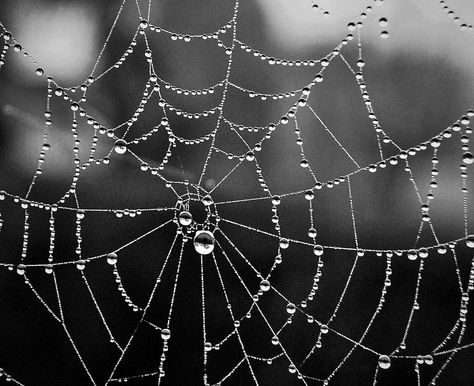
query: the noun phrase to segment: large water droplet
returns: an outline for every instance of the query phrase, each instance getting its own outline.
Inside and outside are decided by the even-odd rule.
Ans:
[[[16,272],[20,275],[24,275],[26,270],[26,266],[22,264],[19,264],[17,267]]]
[[[207,196],[203,197],[202,201],[205,206],[209,206],[213,204],[213,201],[211,196],[209,195],[205,195]]]
[[[386,355],[380,355],[378,360],[378,364],[380,368],[384,369],[388,369],[391,365],[391,361],[389,357]]]
[[[473,154],[469,152],[465,152],[463,155],[463,163],[468,164],[473,164],[474,162],[474,158]]]
[[[466,238],[466,243],[467,247],[472,248],[474,248],[474,236],[472,235],[471,235]]]
[[[86,265],[86,264],[85,260],[78,260],[76,263],[76,268],[79,270],[84,270]]]
[[[315,245],[315,247],[313,249],[313,253],[317,256],[322,256],[324,252],[324,250],[323,246],[319,245]]]
[[[120,154],[124,154],[127,150],[127,143],[123,140],[117,140],[115,143],[114,149],[116,153]]]
[[[266,292],[267,291],[270,289],[270,284],[268,280],[262,280],[260,284],[260,288],[261,290]]]
[[[213,251],[214,247],[215,240],[213,234],[210,232],[205,230],[201,230],[196,232],[193,243],[196,251],[197,252],[202,255],[206,255],[211,253]]]
[[[191,224],[193,219],[191,213],[187,211],[181,211],[179,215],[179,223],[183,226],[187,226]]]
[[[165,341],[169,340],[171,335],[170,330],[166,328],[161,331],[161,338]]]
[[[314,198],[314,192],[311,190],[307,190],[305,193],[305,198],[308,200],[313,200]]]
[[[283,249],[285,249],[289,247],[289,240],[285,238],[281,238],[279,242],[280,247]]]
[[[421,248],[418,252],[418,253],[421,258],[425,258],[428,257],[428,250],[425,248]]]
[[[408,250],[407,255],[408,259],[411,260],[416,260],[418,256],[417,252],[413,249],[409,249],[411,250]]]
[[[107,255],[107,263],[111,265],[115,265],[117,263],[117,259],[118,257],[116,253],[112,252]]]
[[[286,307],[286,309],[287,313],[292,314],[294,314],[296,310],[296,308],[295,304],[291,303],[288,303]]]

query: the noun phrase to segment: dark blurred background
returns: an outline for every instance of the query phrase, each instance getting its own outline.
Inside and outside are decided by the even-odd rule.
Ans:
[[[365,78],[373,106],[385,132],[404,149],[437,135],[471,108],[474,95],[472,33],[460,31],[435,1],[406,1],[375,6],[361,30]],[[0,20],[47,73],[65,87],[80,86],[89,75],[122,1],[53,1],[3,0],[0,5]],[[91,384],[65,334],[18,275],[5,269],[0,270],[0,366],[25,385],[84,385]],[[329,53],[347,33],[346,23],[357,20],[367,1],[320,1],[331,14],[326,17],[308,1],[258,0],[241,3],[236,38],[272,57],[315,60]],[[0,189],[24,197],[35,170],[41,146],[46,98],[46,76],[37,77],[32,62],[10,49],[0,73]],[[403,163],[373,174],[361,173],[351,179],[359,246],[363,248],[398,249],[413,248],[420,221],[421,208]],[[361,167],[380,160],[375,135],[356,81],[343,62],[336,58],[324,73],[324,82],[315,86],[308,101]],[[171,326],[172,336],[165,366],[164,385],[202,385],[202,324],[199,259],[189,242],[185,249]],[[111,153],[110,165],[94,165],[82,174],[77,190],[81,208],[152,208],[174,206],[176,199],[157,177],[141,172],[135,158]],[[459,315],[460,293],[452,255],[432,252],[425,263],[417,310],[407,340],[406,355],[430,353],[447,335]],[[107,334],[78,270],[71,264],[55,268],[67,326],[97,384],[104,384],[120,354]],[[228,56],[211,41],[172,41],[167,34],[146,31],[157,75],[171,84],[190,89],[206,88],[224,79]],[[120,68],[113,70],[90,87],[84,108],[107,128],[128,120],[137,107],[149,74],[141,37],[134,52]],[[381,353],[391,353],[401,341],[413,302],[419,261],[409,261],[405,256],[392,258],[393,277],[384,307],[363,343]],[[439,184],[429,211],[439,240],[444,243],[464,236],[463,205],[459,167],[462,151],[457,133],[439,148]],[[360,260],[332,327],[358,341],[376,307],[384,281],[385,258],[368,252]],[[69,186],[74,172],[69,104],[57,98],[52,98],[53,124],[49,129],[51,150],[30,199],[55,203]],[[121,251],[118,266],[125,288],[135,303],[144,306],[175,235],[175,225],[169,225]],[[312,187],[313,181],[302,167],[292,120],[265,143],[256,157],[272,194],[282,194]],[[83,223],[83,257],[107,253],[171,218],[169,212],[146,212],[133,218],[88,212]],[[233,1],[153,1],[150,23],[185,35],[216,31],[232,17]],[[314,77],[318,67],[271,66],[236,47],[230,81],[256,92],[278,93],[301,88]],[[355,244],[346,183],[318,191],[314,202],[317,243],[353,248]],[[308,109],[300,109],[298,120],[307,158],[319,181],[331,180],[354,170],[354,166]],[[117,289],[111,266],[101,259],[87,264],[85,273],[108,324],[121,345],[126,343],[140,316],[125,305]],[[356,253],[326,250],[322,278],[316,295],[306,311],[322,321],[328,321],[344,287]],[[311,248],[291,243],[271,281],[290,300],[304,299],[311,287],[317,264]],[[261,101],[231,87],[224,108],[225,117],[242,125],[263,126],[278,120],[298,98]],[[141,327],[115,375],[123,377],[157,371],[163,343],[158,332],[146,324]],[[233,329],[214,265],[209,255],[204,260],[208,341],[217,342]],[[224,222],[221,229],[262,274],[269,271],[278,249],[275,239]],[[189,146],[179,143],[163,173],[167,179],[197,183],[210,142]],[[24,213],[9,198],[2,203],[1,262],[17,265],[20,259]],[[213,194],[214,202],[264,197],[253,162],[240,166]],[[98,74],[112,65],[129,45],[139,21],[136,4],[128,0],[97,69]],[[306,375],[326,378],[350,349],[350,343],[331,333],[323,338],[323,345],[300,370]],[[218,205],[220,217],[272,232],[270,200]],[[283,235],[308,242],[308,202],[300,195],[283,198],[278,212]],[[372,383],[378,357],[358,348],[331,380],[332,385],[364,385]],[[279,338],[298,365],[315,342],[319,329],[298,313]],[[46,263],[49,239],[48,212],[31,207],[27,263]],[[277,355],[267,327],[255,312],[239,329],[248,354],[263,357]],[[160,326],[166,323],[179,250],[175,247],[147,319]],[[241,358],[241,347],[234,335],[219,351],[210,351],[207,368],[210,383],[218,382]],[[57,234],[55,262],[75,259],[75,212],[59,211],[56,217]],[[471,385],[474,381],[473,348],[458,352],[437,383],[443,385]],[[270,366],[260,361],[251,362],[260,384],[285,385],[302,383],[288,372],[288,360],[279,357]],[[219,249],[216,255],[236,315],[243,316],[251,303]],[[211,132],[217,116],[191,120],[169,113],[170,124],[176,134],[191,139]],[[217,106],[222,92],[204,96],[183,96],[162,88],[163,98],[185,111],[201,111]],[[378,384],[417,384],[413,360],[392,360],[391,369],[379,372]],[[159,164],[167,149],[167,138],[161,131],[142,144],[129,147],[151,165]],[[428,149],[409,160],[421,194],[425,198],[429,188],[432,151]],[[52,308],[57,310],[53,280],[40,268],[26,270],[32,284]],[[162,113],[154,96],[126,138],[139,137],[160,121]],[[275,330],[285,322],[285,303],[270,290],[259,303]],[[254,294],[260,282],[225,237],[216,237]],[[209,190],[236,164],[219,153],[212,158],[202,185]],[[248,151],[225,124],[216,139],[216,146],[239,155]],[[467,286],[472,255],[462,243],[456,248],[462,281]],[[82,159],[87,159],[93,132],[82,118],[78,120]],[[448,357],[435,355],[433,366],[421,365],[422,385],[429,382]],[[459,17],[474,20],[474,4],[466,0],[451,2]],[[245,385],[253,382],[245,363],[227,380],[228,384]],[[96,156],[105,157],[113,147],[114,140],[101,135]],[[343,49],[342,54],[355,67],[358,46],[354,40]],[[433,235],[425,225],[418,247],[434,245]],[[474,333],[469,317],[463,344],[474,341]],[[156,377],[129,380],[127,384],[156,384]],[[384,156],[396,154],[394,146],[384,145]],[[380,17],[389,19],[386,28],[377,24]],[[468,201],[469,218],[473,216],[471,192]],[[381,30],[389,30],[389,39],[380,38]],[[143,11],[147,2],[139,1]]]

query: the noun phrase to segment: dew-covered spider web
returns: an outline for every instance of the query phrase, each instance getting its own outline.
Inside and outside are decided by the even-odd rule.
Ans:
[[[198,385],[321,385],[414,384],[468,385],[474,383],[474,328],[468,312],[474,286],[471,129],[472,109],[472,71],[435,56],[432,39],[414,49],[401,44],[394,54],[385,50],[401,33],[423,36],[423,27],[407,26],[383,0],[354,2],[349,18],[331,1],[290,0],[306,16],[319,22],[321,43],[291,56],[266,37],[253,2],[224,0],[200,6],[157,1],[119,0],[108,3],[97,22],[105,28],[98,51],[79,53],[93,59],[83,82],[72,84],[42,63],[0,12],[0,86],[2,157],[0,237],[1,327],[0,380],[21,385]],[[453,63],[473,50],[473,16],[454,9],[463,2],[406,2],[404,12],[418,12],[451,40]],[[285,17],[284,1],[263,2],[270,12]],[[181,8],[181,13],[162,18],[163,3]],[[284,40],[292,32],[276,25],[272,31]],[[291,46],[304,40],[295,36]]]

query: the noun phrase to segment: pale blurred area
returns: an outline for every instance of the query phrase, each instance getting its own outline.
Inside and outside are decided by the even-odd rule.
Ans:
[[[43,2],[18,1],[11,7],[13,27],[16,32],[17,39],[21,42],[36,61],[58,80],[67,84],[75,84],[85,79],[94,63],[98,48],[102,43],[99,39],[99,24],[98,15],[93,5],[87,2],[63,2],[59,4]],[[27,76],[28,81],[33,81],[31,74],[31,64],[23,60],[17,60],[17,71]]]
[[[427,0],[385,1],[372,3],[363,0],[343,1],[319,1],[319,5],[330,12],[330,16],[326,17],[318,10],[308,10],[308,1],[302,0],[289,1],[283,0],[258,0],[257,3],[265,15],[265,27],[269,32],[268,39],[294,53],[303,52],[322,42],[337,43],[345,32],[347,23],[357,20],[361,10],[368,4],[374,5],[374,10],[362,31],[363,38],[366,43],[387,55],[395,55],[402,50],[404,55],[411,53],[422,55],[428,54],[451,61],[457,66],[469,68],[474,60],[474,52],[468,49],[471,33],[460,34],[458,26],[463,22],[471,24],[474,11],[474,3],[466,0],[448,1],[449,6],[461,17],[461,22],[456,25],[450,17],[443,11],[438,1]],[[380,18],[388,16],[388,25],[385,29],[389,31],[390,39],[380,39],[381,29],[376,21]]]

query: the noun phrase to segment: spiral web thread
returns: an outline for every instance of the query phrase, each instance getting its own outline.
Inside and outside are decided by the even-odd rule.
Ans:
[[[364,77],[364,62],[361,34],[362,21],[370,17],[372,3],[365,8],[357,21],[348,25],[349,32],[332,51],[319,59],[295,60],[274,58],[255,49],[238,39],[238,23],[239,1],[235,2],[233,14],[224,25],[213,33],[184,35],[153,25],[150,20],[151,0],[144,11],[136,0],[139,19],[131,43],[118,61],[99,75],[96,71],[127,1],[123,0],[89,77],[82,86],[75,88],[62,87],[51,77],[47,77],[46,121],[38,166],[25,195],[21,197],[5,191],[1,192],[0,199],[12,201],[24,210],[24,226],[22,252],[18,264],[0,263],[2,267],[19,274],[36,299],[61,327],[92,384],[97,384],[67,325],[64,315],[62,297],[56,274],[64,265],[75,265],[93,303],[103,325],[112,345],[116,347],[118,358],[110,371],[106,384],[153,377],[160,384],[166,377],[166,354],[173,341],[173,307],[179,299],[176,295],[180,280],[184,249],[189,247],[198,228],[211,231],[215,239],[214,250],[207,256],[200,255],[203,379],[204,384],[221,384],[232,378],[243,367],[256,385],[260,383],[254,368],[258,361],[269,366],[284,363],[300,384],[328,384],[348,360],[356,349],[365,351],[374,358],[373,384],[377,384],[378,374],[400,359],[412,361],[417,378],[420,384],[420,366],[439,363],[439,369],[430,382],[434,384],[458,352],[474,348],[474,342],[466,342],[463,337],[467,327],[467,307],[474,284],[474,259],[471,265],[468,283],[463,283],[456,252],[460,246],[474,248],[474,237],[468,233],[468,208],[467,169],[474,159],[469,151],[470,121],[474,111],[469,110],[437,135],[408,149],[403,149],[385,132],[377,118]],[[359,174],[374,173],[401,163],[422,207],[419,229],[413,249],[366,249],[359,245],[356,213],[351,183]],[[334,134],[308,99],[317,90],[317,84],[323,81],[324,71],[337,61],[341,61],[357,82],[377,139],[380,162],[361,166]],[[178,201],[177,206],[133,209],[81,208],[76,188],[83,171],[97,164],[109,165],[114,150],[122,157],[134,158],[137,167],[159,179],[172,191]],[[403,355],[414,316],[419,308],[418,300],[426,259],[436,254],[447,255],[453,260],[460,296],[459,315],[452,329],[432,351],[411,355]],[[460,168],[461,192],[464,208],[464,236],[444,243],[439,240],[429,214],[429,204],[436,196],[437,172],[432,171],[429,193],[424,197],[413,175],[410,162],[417,153],[433,151],[432,164],[434,171],[439,163],[438,152],[445,142],[458,139],[461,143],[463,162]],[[201,90],[188,90],[166,82],[155,72],[152,50],[148,42],[158,34],[167,35],[173,40],[190,41],[194,39],[210,40],[225,51],[228,61],[225,78],[215,84]],[[49,128],[52,123],[51,100],[57,97],[70,104],[73,138],[78,139],[77,117],[84,117],[94,134],[87,162],[79,159],[79,144],[74,144],[75,172],[70,187],[56,203],[33,201],[30,197],[47,161]],[[315,231],[308,241],[287,237],[279,222],[279,206],[286,198],[295,197],[307,203],[310,231],[317,227],[314,217],[313,201],[319,190],[330,189],[337,185],[346,186],[354,238],[354,246],[319,245]],[[108,73],[117,70],[131,55],[138,55],[136,48],[138,40],[143,40],[149,71],[149,77],[139,106],[129,121],[107,129],[82,107],[89,89],[97,86]],[[210,209],[204,224],[183,226],[178,218],[181,212],[188,209],[189,200],[203,201],[223,184],[242,164],[253,165],[258,176],[262,190],[259,196],[216,202],[209,201],[206,205],[215,208],[254,201],[271,201],[275,233],[216,215]],[[391,285],[392,259],[404,257],[418,261],[418,272],[411,310],[400,344],[391,352],[380,352],[364,342],[374,322],[381,313]],[[161,257],[162,266],[146,304],[138,305],[128,295],[119,271],[120,251],[160,230],[173,227],[178,229],[166,255]],[[369,253],[385,259],[385,275],[377,306],[361,334],[349,337],[333,326],[360,260]],[[266,182],[264,171],[258,164],[258,153],[276,132],[292,125],[294,129],[303,167],[313,179],[313,184],[306,189],[276,195]],[[82,256],[82,220],[91,212],[109,215],[134,217],[145,212],[164,212],[169,215],[167,220],[138,237],[100,255]],[[253,91],[230,81],[235,50],[242,50],[271,65],[315,67],[316,76],[303,87],[283,93],[271,94]],[[127,305],[140,315],[139,321],[127,341],[117,340],[87,278],[86,267],[105,260],[109,263],[121,294]],[[308,111],[323,128],[354,166],[351,172],[332,180],[322,181],[317,178],[317,170],[306,160],[302,129],[297,122],[299,111]],[[307,311],[307,306],[318,293],[318,283],[323,273],[325,250],[353,252],[354,261],[330,318],[324,321]],[[290,243],[304,249],[304,253],[317,256],[314,283],[305,299],[292,299],[271,282],[271,276],[278,268]],[[287,113],[276,122],[260,127],[247,127],[228,119],[224,113],[227,93],[231,87],[251,97],[266,100],[291,99]],[[156,330],[163,340],[162,354],[154,372],[118,376],[117,372],[139,329],[146,325]],[[222,294],[225,299],[229,333],[216,343],[207,340],[206,320],[211,311],[206,304],[206,273],[203,259],[209,259],[217,273]],[[164,175],[168,161],[173,157],[178,143],[189,147],[206,142],[211,143],[196,185],[187,181],[167,179]],[[272,238],[278,249],[274,264],[268,272],[261,272],[228,234],[221,229],[220,224],[232,225],[236,231],[249,232],[256,236]],[[40,264],[27,263],[31,207],[50,213],[49,229],[50,237],[48,261]],[[55,217],[59,211],[76,212],[77,258],[55,262]],[[346,353],[324,377],[315,377],[305,364],[321,347],[326,334],[333,335],[350,346]],[[306,319],[309,327],[317,331],[317,337],[302,361],[293,359],[284,341],[278,337],[286,330],[291,329],[293,320],[298,314]],[[258,356],[248,351],[240,329],[251,318],[261,319],[271,336],[276,354],[270,357]],[[215,115],[217,123],[210,133],[198,138],[188,139],[175,135],[167,116],[172,113],[193,119]],[[167,102],[160,93],[163,88],[180,94],[196,96],[221,93],[220,104],[208,110],[192,113],[183,111]],[[237,339],[241,358],[236,364],[222,364],[228,367],[227,373],[219,379],[207,372],[210,353],[223,347],[232,338]],[[147,318],[147,311],[159,294],[161,279],[166,275],[174,276],[166,324],[159,325]],[[148,164],[133,151],[133,146],[156,135],[167,135],[169,146],[161,162],[154,165]],[[158,94],[162,114],[157,123],[149,132],[132,138],[133,127],[153,94]],[[246,313],[239,315],[234,312],[228,286],[221,272],[223,265],[232,271],[245,293],[249,305]],[[29,279],[28,272],[44,268],[54,284],[57,305],[48,304]],[[220,154],[235,163],[208,192],[202,186],[211,160]],[[7,65],[7,55],[11,49],[22,54],[34,63],[38,77],[46,76],[44,71],[4,26],[0,24],[5,45],[1,54],[1,65]],[[261,309],[260,299],[266,296],[266,292],[273,293],[286,305],[280,311],[286,318],[283,324],[278,325]],[[242,260],[253,272],[260,284],[257,291],[249,287],[230,254]],[[246,149],[239,155],[218,146],[219,135],[234,135]],[[442,0],[440,6],[464,30],[472,31],[472,27],[461,21]],[[434,242],[428,247],[417,247],[424,228],[431,232]],[[115,141],[107,155],[98,158],[96,151],[99,142],[111,143],[109,137]],[[356,44],[358,56],[355,62],[345,55],[344,47]],[[10,374],[6,368],[2,373],[8,380],[21,385],[21,375]],[[261,138],[253,144],[244,138],[244,132],[255,133]],[[396,154],[386,156],[388,146],[396,149]],[[230,44],[226,45],[221,38],[225,35],[230,36]],[[327,16],[327,12],[313,2],[313,8],[318,8]],[[169,266],[173,261],[176,265],[175,273]]]

